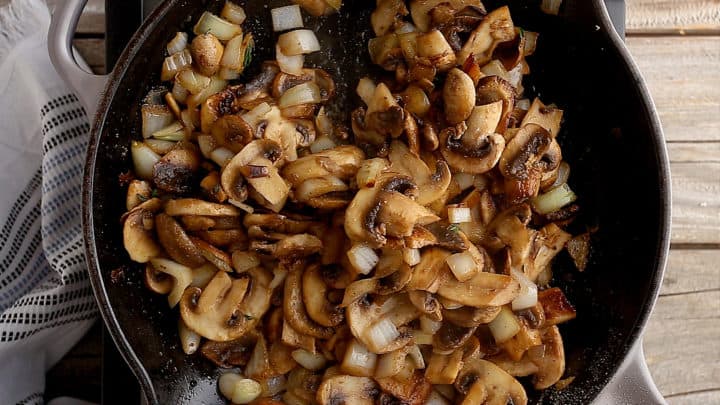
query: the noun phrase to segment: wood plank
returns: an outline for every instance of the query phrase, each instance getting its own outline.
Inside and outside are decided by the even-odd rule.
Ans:
[[[674,249],[670,251],[664,281],[659,295],[674,295],[711,290],[720,290],[720,266],[708,265],[711,263],[720,263],[720,250],[682,250]]]
[[[626,0],[627,10],[626,18],[628,34],[666,33],[720,33],[720,1],[716,0]]]
[[[89,0],[78,23],[77,32],[85,34],[93,34],[104,35],[105,31],[105,0]],[[59,2],[66,1],[64,0],[47,0],[48,6],[52,10],[56,7]]]
[[[644,347],[648,365],[658,387],[664,395],[670,395],[703,390],[720,389],[720,291],[712,291],[674,296],[660,297],[644,335]]]
[[[81,38],[73,40],[73,44],[89,66],[92,68],[95,73],[101,74],[105,74],[105,43],[104,39]]]
[[[691,392],[680,394],[666,398],[671,405],[686,405],[709,404],[715,404],[720,402],[720,389],[714,389],[714,390]]]
[[[628,46],[643,74],[657,106],[658,112],[664,128],[666,139],[670,141],[701,141],[720,140],[720,36],[715,37],[631,37],[627,39]]]
[[[707,163],[716,163],[720,162],[720,142],[691,143],[679,142],[674,142],[667,145],[671,163],[698,163],[702,162]]]
[[[720,163],[671,163],[673,203],[672,220],[672,243],[683,244],[720,244]]]

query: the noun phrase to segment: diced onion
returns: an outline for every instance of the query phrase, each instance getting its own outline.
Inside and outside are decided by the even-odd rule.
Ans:
[[[442,326],[442,322],[433,320],[425,315],[420,316],[420,327],[423,332],[432,335],[436,333],[440,328]]]
[[[516,103],[516,107],[519,109],[524,110],[526,111],[530,109],[531,103],[529,99],[525,98],[520,100]]]
[[[175,121],[175,117],[168,107],[164,105],[146,105],[141,106],[142,130],[143,138],[150,138],[152,134],[166,127]]]
[[[241,273],[256,267],[260,266],[260,260],[258,256],[253,252],[234,251],[232,255],[232,263],[234,268],[236,272]]]
[[[297,55],[293,56],[288,56],[282,53],[280,46],[276,44],[276,59],[278,63],[279,68],[285,73],[298,76],[303,74],[302,73],[304,62],[304,55],[302,54]]]
[[[520,290],[519,294],[512,302],[512,310],[517,311],[535,306],[538,301],[538,292],[537,285],[533,282],[523,273],[515,269],[511,269],[511,275],[520,285]]]
[[[380,174],[387,168],[388,162],[382,158],[374,158],[365,160],[362,162],[356,176],[358,187],[372,187]]]
[[[570,173],[570,167],[568,163],[563,161],[560,164],[555,182],[549,187],[550,190],[554,189],[562,185],[568,181]]]
[[[576,194],[571,190],[567,183],[565,183],[543,194],[539,195],[532,199],[532,205],[535,211],[540,214],[548,214],[554,212],[567,205],[575,201],[577,198]]]
[[[227,82],[215,76],[213,76],[210,81],[209,85],[200,92],[189,97],[187,101],[187,107],[194,108],[200,105],[204,102],[211,96],[225,89]]]
[[[453,224],[472,222],[472,217],[470,208],[466,207],[448,207],[448,221]]]
[[[210,153],[210,159],[223,168],[224,168],[227,163],[235,156],[235,152],[223,147],[219,147],[221,148],[217,148]]]
[[[229,372],[221,375],[218,382],[218,386],[221,393],[234,404],[247,404],[259,397],[262,391],[261,385],[256,381],[251,379],[247,379],[236,373]]]
[[[395,33],[399,35],[418,31],[416,26],[409,22],[404,22],[400,27],[395,30]]]
[[[467,173],[460,172],[453,175],[455,182],[457,183],[461,190],[465,190],[473,186],[475,180],[475,176],[471,174]]]
[[[448,266],[457,279],[462,282],[469,280],[478,273],[478,266],[469,252],[462,252],[451,255],[446,258],[446,262]]]
[[[350,262],[357,271],[363,274],[369,274],[379,261],[379,257],[372,248],[364,244],[355,244],[347,253]]]
[[[176,121],[160,130],[154,132],[152,135],[153,138],[162,140],[171,141],[179,141],[185,139],[185,130],[183,125],[180,121]]]
[[[246,121],[251,128],[257,128],[261,121],[265,119],[266,115],[272,111],[272,107],[264,102],[259,104],[249,111],[243,114],[241,117],[244,121]]]
[[[162,66],[161,77],[161,81],[168,81],[172,79],[176,74],[178,72],[192,65],[192,57],[190,52],[187,48],[181,52],[176,53],[170,56],[166,57]]]
[[[376,369],[374,375],[377,378],[385,378],[392,377],[401,372],[405,365],[405,360],[406,356],[405,353],[398,351],[392,351],[394,352],[385,353],[379,356]]]
[[[176,146],[176,142],[151,138],[146,140],[145,141],[146,145],[156,153],[160,155],[163,155],[169,152],[173,148]]]
[[[371,352],[361,343],[354,339],[348,344],[344,357],[340,366],[343,372],[347,373],[354,376],[361,376],[368,377],[372,376],[376,366],[378,358],[376,354]]]
[[[434,333],[429,333],[419,330],[414,330],[413,333],[414,342],[419,345],[431,345],[433,342],[433,337]]]
[[[178,81],[174,81],[173,87],[171,93],[175,100],[181,103],[185,103],[189,94],[188,90],[181,85]]]
[[[380,349],[385,348],[401,335],[393,323],[389,318],[383,318],[377,322],[364,332],[366,339],[370,342],[370,346]]]
[[[372,79],[366,77],[362,77],[359,82],[356,90],[358,95],[363,101],[367,105],[369,105],[372,99],[376,89],[376,85]]]
[[[201,92],[210,85],[211,78],[198,73],[191,69],[187,69],[178,73],[176,77],[176,82],[184,88],[191,94],[197,94]]]
[[[187,46],[188,38],[188,34],[184,32],[177,32],[175,36],[167,45],[167,49],[169,56],[174,54],[183,51]]]
[[[348,186],[340,179],[334,176],[328,176],[323,178],[315,178],[306,180],[298,186],[295,192],[295,196],[298,201],[308,201],[313,198],[332,192],[340,192],[348,190]]]
[[[293,106],[305,104],[318,104],[321,100],[321,96],[319,86],[313,82],[306,82],[288,89],[281,97],[278,103],[278,107],[282,109]]]
[[[540,6],[542,11],[547,14],[554,15],[558,15],[562,2],[562,0],[542,0],[541,6]]]
[[[222,67],[224,68],[221,68],[218,74],[219,77],[224,80],[234,80],[238,79],[241,75],[239,71]]]
[[[161,156],[156,153],[145,144],[141,142],[133,141],[131,144],[131,152],[134,168],[135,175],[144,180],[150,180],[153,176],[153,166],[160,160]]]
[[[222,67],[237,71],[244,68],[244,60],[245,56],[243,53],[243,47],[244,35],[240,33],[228,41],[224,49],[223,55],[220,63]]]
[[[320,353],[315,353],[315,354],[303,349],[297,349],[292,352],[291,355],[294,360],[303,367],[309,370],[313,371],[322,369],[325,365],[327,361],[324,356]]]
[[[433,390],[427,399],[425,403],[425,405],[450,405],[450,402],[440,394],[437,391]]]
[[[499,60],[495,59],[485,65],[481,68],[481,72],[487,76],[497,76],[507,81],[510,81],[510,75],[503,65]]]
[[[420,250],[416,248],[405,248],[403,251],[403,261],[410,266],[415,266],[421,261],[421,257]]]
[[[201,16],[197,23],[194,27],[193,31],[196,35],[211,34],[213,35],[222,41],[227,41],[231,39],[242,31],[241,27],[206,11]]]
[[[205,158],[209,158],[212,151],[217,148],[217,143],[215,139],[210,135],[198,135],[197,140],[201,153]]]
[[[273,290],[283,284],[289,272],[284,266],[276,266],[273,270],[273,278],[269,286],[270,289]]]
[[[201,338],[199,334],[188,328],[184,321],[181,318],[178,323],[178,332],[181,343],[182,348],[184,353],[188,355],[195,353],[198,348],[200,344]]]
[[[317,38],[313,31],[306,29],[300,29],[280,35],[278,39],[278,44],[281,49],[283,54],[290,56],[301,54],[306,54],[319,51],[321,48]]]
[[[227,0],[221,12],[221,17],[226,20],[234,24],[240,25],[244,22],[246,18],[246,14],[244,9],[240,6]]]
[[[323,136],[318,138],[310,145],[310,149],[312,153],[318,153],[325,150],[331,149],[337,146],[335,142],[331,138],[327,136]]]
[[[489,329],[497,343],[502,343],[514,337],[521,329],[519,322],[513,313],[508,307],[504,306],[496,317],[488,325]]]
[[[284,31],[297,28],[303,28],[303,23],[301,11],[298,4],[275,8],[271,10],[273,29],[275,32]]]

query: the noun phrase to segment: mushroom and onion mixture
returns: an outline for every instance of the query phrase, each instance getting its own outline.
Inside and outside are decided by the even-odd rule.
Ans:
[[[531,71],[525,57],[533,53],[539,35],[514,26],[507,6],[487,11],[479,0],[379,0],[370,20],[375,36],[368,44],[370,58],[385,73],[361,79],[356,88],[363,105],[353,107],[349,123],[334,122],[324,107],[336,97],[336,78],[319,68],[304,68],[304,56],[322,48],[313,31],[303,28],[302,10],[297,4],[271,10],[273,25],[278,34],[275,61],[265,61],[258,76],[246,81],[241,74],[252,61],[253,35],[240,27],[246,16],[242,8],[228,1],[219,16],[205,12],[190,35],[181,32],[169,42],[161,76],[168,88],[151,92],[142,108],[142,140],[131,144],[135,178],[129,185],[123,233],[125,247],[133,261],[145,264],[146,287],[167,297],[170,307],[179,309],[179,338],[187,355],[201,355],[222,368],[234,369],[219,378],[219,391],[234,403],[277,404],[524,404],[528,400],[519,376],[538,390],[566,383],[563,343],[557,325],[576,316],[560,288],[550,288],[553,258],[565,247],[581,271],[587,263],[589,233],[574,237],[566,231],[579,209],[567,182],[570,170],[556,139],[564,112],[554,106],[523,98],[522,78]],[[332,12],[341,6],[326,0],[296,1],[313,16]]]

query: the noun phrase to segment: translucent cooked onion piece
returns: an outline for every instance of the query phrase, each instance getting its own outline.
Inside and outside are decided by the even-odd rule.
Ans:
[[[193,32],[197,35],[211,34],[213,35],[222,41],[228,41],[243,31],[238,24],[234,24],[209,12],[205,11],[201,16],[197,23],[194,27]]]
[[[301,11],[299,5],[296,4],[272,9],[271,10],[273,29],[276,32],[285,31],[297,28],[303,28],[303,23]]]
[[[321,48],[317,38],[313,31],[306,29],[300,29],[280,35],[278,39],[278,44],[284,55],[292,56],[302,54],[306,54],[319,51]]]
[[[305,104],[318,104],[321,100],[321,94],[318,85],[312,82],[306,82],[291,88],[286,91],[279,100],[278,107],[282,109],[288,107]]]
[[[533,282],[523,273],[515,269],[511,269],[511,274],[514,279],[520,283],[520,292],[517,298],[512,301],[512,310],[517,311],[535,306],[538,301],[538,292],[537,285]]]
[[[341,366],[342,371],[354,376],[365,377],[369,377],[373,375],[377,362],[378,358],[377,354],[371,352],[361,343],[354,339],[348,344]]]
[[[324,356],[320,353],[312,353],[306,350],[302,349],[297,349],[291,353],[292,358],[299,364],[306,369],[315,371],[323,368],[327,362]]]
[[[235,24],[240,25],[244,22],[246,18],[246,14],[244,9],[240,6],[227,0],[221,12],[221,17],[231,23]]]
[[[289,74],[298,76],[302,74],[304,62],[304,55],[300,54],[292,56],[288,56],[282,53],[282,51],[279,45],[276,45],[276,59],[280,68],[282,72]]]
[[[152,105],[146,104],[141,107],[142,131],[143,138],[149,138],[156,132],[166,127],[175,121],[175,117],[168,107],[164,105]]]
[[[364,244],[356,244],[346,253],[350,262],[357,271],[363,274],[369,274],[379,261],[379,257],[372,248]]]
[[[478,270],[478,266],[473,257],[469,252],[463,252],[448,256],[446,259],[448,266],[457,279],[462,282],[469,280],[477,274]]]
[[[153,178],[153,166],[160,160],[161,156],[156,153],[145,144],[141,142],[133,141],[131,144],[131,152],[134,168],[135,175],[141,179],[150,180]]]
[[[178,72],[191,66],[192,62],[192,57],[188,49],[184,49],[183,51],[174,54],[165,58],[162,68],[161,75],[161,81],[168,81],[172,79]]]
[[[177,32],[175,36],[168,44],[166,48],[170,56],[174,54],[183,51],[187,47],[188,39],[188,34],[184,32]]]
[[[448,221],[453,224],[456,224],[472,222],[472,217],[470,208],[466,207],[448,207]]]
[[[575,201],[577,197],[567,183],[565,183],[551,190],[532,199],[532,206],[537,213],[545,215],[554,212],[567,205]]]
[[[558,15],[563,0],[542,0],[541,6],[540,6],[542,11],[547,14],[554,15]]]
[[[310,149],[312,153],[318,153],[335,147],[338,145],[329,136],[323,136],[318,138],[310,145]]]
[[[365,338],[369,343],[368,343],[371,347],[384,348],[388,346],[400,336],[400,334],[396,327],[390,318],[383,318],[377,322],[364,332]]]
[[[197,94],[201,92],[210,85],[211,78],[200,74],[191,69],[187,69],[180,72],[176,75],[176,82],[184,88],[191,94]]]
[[[502,343],[507,341],[516,335],[521,330],[521,326],[518,320],[508,306],[503,306],[499,314],[488,325],[490,331],[494,338],[496,343]]]
[[[248,404],[260,396],[262,389],[261,385],[256,381],[251,379],[247,379],[236,373],[229,372],[220,376],[218,383],[220,392],[229,400],[235,404]]]

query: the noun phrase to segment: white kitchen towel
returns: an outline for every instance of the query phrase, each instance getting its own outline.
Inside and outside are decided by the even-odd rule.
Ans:
[[[84,159],[89,127],[86,115],[76,96],[72,94],[53,68],[47,50],[47,36],[51,16],[44,0],[14,0],[0,9],[0,404],[29,404],[42,403],[46,371],[61,358],[85,333],[97,317],[97,311],[86,271],[81,226],[81,189]]]

